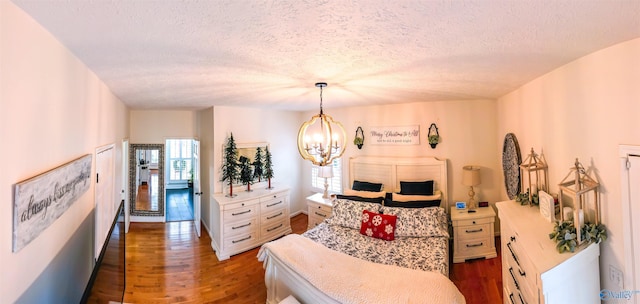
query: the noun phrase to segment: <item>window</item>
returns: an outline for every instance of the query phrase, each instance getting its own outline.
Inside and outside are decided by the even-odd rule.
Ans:
[[[188,139],[189,140],[167,140],[167,146],[169,170],[169,181],[185,181],[189,180],[192,169],[192,140]]]
[[[342,174],[341,160],[340,158],[333,160],[332,167],[333,173],[333,177],[327,179],[328,185],[328,191],[332,193],[342,193],[342,181],[341,172]],[[311,172],[312,187],[322,192],[324,191],[324,178],[318,176],[320,168],[317,166],[313,166]]]

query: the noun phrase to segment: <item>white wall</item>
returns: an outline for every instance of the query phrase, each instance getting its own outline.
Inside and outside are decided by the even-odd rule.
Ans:
[[[498,100],[498,147],[502,147],[502,140],[506,133],[513,132],[518,139],[522,153],[526,155],[532,146],[538,151],[543,151],[549,166],[550,188],[551,193],[558,193],[558,184],[568,173],[577,157],[587,170],[592,169],[601,186],[602,220],[607,227],[609,239],[601,245],[601,287],[613,290],[621,290],[608,280],[609,264],[625,271],[622,220],[621,187],[618,151],[620,144],[640,144],[640,85],[640,39],[635,39],[593,53],[557,69],[531,82]],[[506,194],[502,191],[502,198],[506,200]]]
[[[97,147],[114,143],[115,168],[114,197],[119,198],[122,173],[120,164],[122,139],[128,136],[128,110],[89,69],[38,24],[11,2],[0,1],[0,141],[2,145],[0,157],[5,162],[0,177],[0,258],[2,262],[2,274],[0,278],[0,303],[12,303],[18,300],[28,288],[31,293],[56,294],[62,298],[51,297],[39,300],[57,302],[78,302],[77,293],[69,290],[80,289],[80,297],[89,278],[93,265],[93,246],[90,241],[87,247],[73,248],[72,252],[83,258],[70,264],[52,265],[52,261],[66,258],[57,256],[75,236],[92,239],[93,233],[92,229],[78,230],[82,223],[88,221],[93,222],[94,184],[59,218],[28,245],[16,254],[12,252],[13,197],[12,190],[14,184],[56,167],[86,154],[94,154]],[[44,272],[53,277],[42,285],[34,283]],[[91,172],[95,174],[95,164]]]
[[[495,101],[489,100],[466,101],[420,102],[402,104],[366,106],[334,109],[324,109],[324,112],[343,124],[347,133],[347,149],[343,157],[343,188],[351,188],[348,184],[348,159],[359,155],[382,156],[433,156],[448,159],[448,172],[449,198],[453,201],[460,200],[467,201],[469,189],[461,184],[462,169],[463,165],[475,165],[481,167],[481,185],[475,187],[477,200],[493,202],[499,199],[502,186],[500,165],[495,156],[500,153],[494,143],[498,140],[495,133],[496,123]],[[420,144],[408,146],[397,145],[374,145],[369,134],[372,126],[407,126],[410,125],[420,125]],[[434,150],[429,145],[427,139],[428,130],[431,123],[436,123],[442,140]],[[310,183],[311,163],[305,161],[303,167],[303,195],[312,194]],[[358,125],[363,128],[365,139],[363,148],[359,150],[352,142]],[[309,120],[311,116],[317,114],[317,111],[304,113],[302,120]]]
[[[139,144],[147,143],[154,144],[164,144],[166,139],[191,139],[196,137],[196,129],[197,114],[195,111],[175,110],[132,110],[130,116],[130,143]]]
[[[263,142],[268,142],[273,162],[275,176],[272,180],[273,183],[289,186],[291,190],[291,212],[295,213],[307,207],[300,191],[300,165],[301,161],[297,149],[296,140],[298,128],[301,124],[299,112],[270,110],[258,108],[215,106],[214,110],[214,121],[213,148],[214,155],[211,179],[214,186],[213,193],[220,193],[223,189],[220,180],[220,170],[223,158],[223,147],[228,137],[232,132],[236,144]]]

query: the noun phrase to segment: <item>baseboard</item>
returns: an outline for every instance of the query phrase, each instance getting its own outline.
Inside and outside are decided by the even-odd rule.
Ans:
[[[303,214],[308,215],[306,211],[307,210],[300,210],[298,211],[290,214],[290,218],[294,217],[300,214]]]

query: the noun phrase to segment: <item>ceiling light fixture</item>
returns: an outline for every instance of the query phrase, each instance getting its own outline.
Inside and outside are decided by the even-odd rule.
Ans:
[[[332,163],[334,159],[341,157],[345,150],[345,146],[346,133],[341,123],[334,121],[332,117],[323,113],[323,102],[322,95],[323,89],[328,83],[320,82],[314,85],[320,88],[320,114],[314,116],[308,121],[303,124],[299,130],[297,142],[299,152],[303,159],[311,161],[315,165],[320,166],[324,166]]]

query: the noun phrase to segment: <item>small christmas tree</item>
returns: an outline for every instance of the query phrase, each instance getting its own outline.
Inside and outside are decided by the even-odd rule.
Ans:
[[[222,166],[222,174],[221,181],[223,182],[227,181],[229,186],[229,192],[228,196],[233,198],[233,184],[240,176],[238,158],[238,153],[237,149],[232,133],[231,134],[227,141],[224,154],[225,160]]]
[[[257,182],[261,182],[261,179],[264,175],[264,166],[263,159],[262,150],[259,146],[256,149],[255,159],[253,164],[254,168],[253,175],[253,179],[259,181]]]
[[[253,174],[250,161],[247,157],[243,156],[240,156],[239,160],[240,164],[240,179],[243,185],[247,185],[247,192],[248,192],[252,191],[250,187],[253,181]]]
[[[272,157],[270,152],[267,145],[267,147],[265,147],[265,161],[264,166],[265,168],[264,177],[268,179],[268,188],[266,189],[272,189],[271,182],[271,178],[275,177],[274,176],[272,160]]]

